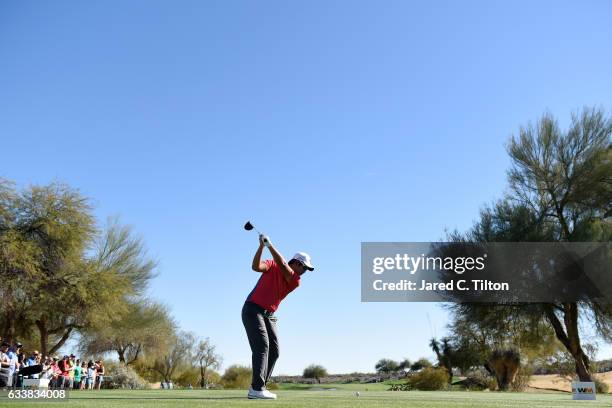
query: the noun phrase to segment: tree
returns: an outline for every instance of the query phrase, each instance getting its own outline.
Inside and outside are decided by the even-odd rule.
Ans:
[[[9,333],[15,332],[13,322],[18,316],[24,324],[37,329],[41,352],[46,355],[57,351],[75,331],[96,321],[113,319],[109,304],[115,297],[94,302],[96,289],[106,291],[115,295],[122,290],[119,279],[113,275],[99,275],[86,256],[86,252],[96,233],[95,221],[88,200],[77,191],[62,183],[53,183],[47,186],[33,186],[20,193],[6,193],[2,211],[5,224],[2,229],[2,248],[5,255],[3,271],[9,273],[2,278],[3,297],[7,300],[3,305],[5,320]],[[20,256],[9,250],[20,248]],[[17,284],[26,290],[16,288]]]
[[[146,299],[138,299],[128,304],[127,310],[108,326],[91,328],[83,331],[79,343],[82,354],[100,354],[108,352],[116,352],[120,362],[126,365],[131,365],[144,356],[155,358],[161,354],[169,347],[168,342],[175,330],[175,325],[165,306]]]
[[[433,337],[430,341],[430,346],[432,350],[435,353],[438,360],[438,366],[445,369],[447,371],[449,384],[453,383],[452,382],[453,373],[452,371],[453,363],[452,363],[454,351],[450,343],[450,339],[446,337],[439,342]]]
[[[557,241],[609,241],[612,236],[612,226],[608,218],[612,215],[612,119],[606,116],[602,110],[584,109],[580,115],[573,115],[569,130],[565,133],[560,130],[556,120],[550,115],[543,115],[536,128],[530,126],[521,129],[519,136],[511,139],[508,149],[513,165],[509,172],[510,185],[515,195],[514,201],[531,209],[542,222],[551,224]],[[542,312],[554,330],[557,338],[574,357],[576,372],[581,381],[591,381],[590,362],[581,344],[578,322],[581,314],[591,318],[598,333],[609,340],[612,339],[612,304],[589,299],[582,302],[568,302],[542,305]]]
[[[185,332],[179,332],[178,334],[170,339],[170,349],[160,357],[156,359],[151,369],[157,373],[163,378],[165,382],[172,382],[175,373],[178,369],[183,367],[193,359],[195,342],[196,342],[195,336],[191,333]]]
[[[391,359],[385,359],[383,358],[376,363],[375,368],[378,373],[383,373],[388,374],[396,372],[399,370],[399,363]]]
[[[129,226],[121,225],[118,218],[109,218],[104,235],[96,243],[97,250],[94,259],[97,268],[102,271],[113,271],[124,280],[128,289],[126,293],[133,299],[143,295],[148,287],[151,280],[156,277],[155,269],[158,263],[150,258],[142,238],[136,236]]]
[[[612,237],[612,225],[609,219],[612,212],[612,151],[610,139],[612,135],[612,122],[601,110],[585,109],[579,114],[572,116],[571,125],[565,133],[561,131],[556,121],[551,115],[545,114],[535,126],[521,127],[518,137],[512,137],[507,148],[512,162],[508,175],[511,193],[493,207],[484,209],[474,227],[466,234],[453,234],[450,240],[482,242],[537,241],[545,242],[554,241],[572,242],[576,241],[609,242]],[[590,361],[581,342],[579,323],[581,319],[591,322],[597,333],[606,340],[612,339],[612,306],[611,302],[587,296],[581,302],[533,303],[498,305],[460,303],[452,306],[456,316],[501,335],[509,324],[521,326],[521,330],[533,338],[548,335],[538,322],[545,320],[557,339],[574,359],[576,373],[581,381],[591,381]]]
[[[2,300],[0,307],[0,323],[9,340],[18,334],[20,338],[36,340],[43,355],[55,353],[74,333],[109,326],[128,311],[130,302],[143,292],[153,275],[154,263],[147,259],[141,240],[132,238],[129,228],[113,223],[100,242],[99,251],[94,251],[99,233],[89,200],[64,183],[54,183],[44,186],[32,186],[18,193],[7,180],[0,180],[0,293]]]
[[[328,374],[326,370],[323,366],[314,364],[310,365],[304,369],[303,373],[303,377],[307,378],[316,379],[316,380],[320,385],[321,379],[321,378],[326,377]]]
[[[431,362],[425,358],[420,358],[420,359],[413,363],[410,368],[411,371],[418,371],[424,368],[428,368],[432,366]]]
[[[208,374],[210,369],[219,369],[221,362],[221,356],[216,353],[216,346],[211,343],[209,338],[199,341],[196,347],[195,354],[195,359],[198,361],[200,370],[200,384],[201,388],[208,388]]]
[[[31,315],[27,314],[29,298],[24,290],[23,279],[34,276],[38,273],[39,267],[38,248],[33,242],[27,239],[24,232],[17,227],[19,220],[19,197],[14,188],[14,184],[7,180],[0,178],[0,312],[0,333],[4,335],[7,341],[13,343],[15,336],[31,338],[33,322]]]
[[[398,370],[401,371],[409,371],[412,364],[408,358],[403,359],[398,365]]]

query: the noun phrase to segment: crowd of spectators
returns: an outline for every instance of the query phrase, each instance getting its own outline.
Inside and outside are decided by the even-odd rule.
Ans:
[[[61,389],[84,390],[100,389],[104,380],[105,368],[102,360],[95,361],[91,360],[87,361],[76,358],[75,354],[65,355],[60,358],[56,356],[43,356],[36,349],[27,354],[20,343],[11,344],[3,341],[0,346],[0,388],[12,387],[17,388],[22,386],[24,379],[49,379],[49,389]]]

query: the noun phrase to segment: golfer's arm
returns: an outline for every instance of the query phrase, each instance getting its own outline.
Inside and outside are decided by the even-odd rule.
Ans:
[[[252,262],[252,267],[253,271],[260,272],[266,272],[268,268],[267,264],[265,262],[261,262],[261,258],[264,246],[260,244],[256,252]]]
[[[270,251],[276,264],[280,267],[284,277],[287,282],[290,282],[293,277],[294,273],[293,271],[280,253],[276,249],[271,243],[268,248]]]

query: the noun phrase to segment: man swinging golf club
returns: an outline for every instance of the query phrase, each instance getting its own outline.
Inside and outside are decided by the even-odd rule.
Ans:
[[[242,319],[252,352],[252,382],[248,394],[248,399],[276,399],[276,395],[267,390],[265,386],[270,377],[279,355],[279,345],[276,327],[277,318],[273,315],[282,300],[299,285],[301,275],[308,270],[314,270],[309,255],[303,252],[299,252],[287,263],[283,257],[272,244],[267,236],[259,234],[259,245],[252,262],[252,270],[262,273],[259,280],[248,296],[242,309]],[[268,248],[273,258],[262,263],[261,258],[264,247]]]

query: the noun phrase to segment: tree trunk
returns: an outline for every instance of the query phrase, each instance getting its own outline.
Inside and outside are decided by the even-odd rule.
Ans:
[[[122,348],[120,347],[116,349],[116,350],[118,354],[119,361],[124,364],[125,364],[125,350]]]
[[[592,381],[590,370],[590,363],[588,358],[582,349],[580,339],[578,328],[578,307],[577,303],[574,302],[568,303],[564,306],[565,312],[564,319],[570,346],[570,352],[575,360],[576,373],[581,381],[589,382]]]
[[[590,370],[590,364],[588,358],[581,347],[580,338],[578,328],[578,305],[574,302],[569,303],[563,303],[563,316],[565,329],[554,312],[552,304],[545,308],[547,318],[553,327],[557,339],[561,342],[574,358],[575,362],[576,373],[581,381],[589,382],[592,381]]]
[[[205,381],[206,375],[206,369],[204,366],[200,366],[200,370],[201,378],[200,385],[203,390],[206,386],[206,379]]]
[[[127,365],[133,364],[133,363],[137,361],[140,354],[142,348],[142,344],[139,343],[133,358],[129,361],[128,360]]]
[[[71,332],[72,334],[73,327],[68,327],[58,342],[50,349],[49,353],[54,353],[58,350],[63,346],[70,336]]]
[[[9,310],[8,310],[5,315],[6,324],[4,333],[6,334],[6,338],[5,341],[11,344],[13,343],[15,335],[15,315]]]
[[[49,335],[48,330],[46,326],[46,322],[43,320],[37,320],[35,321],[37,328],[38,326],[40,337],[40,352],[42,356],[48,356],[48,337]]]

